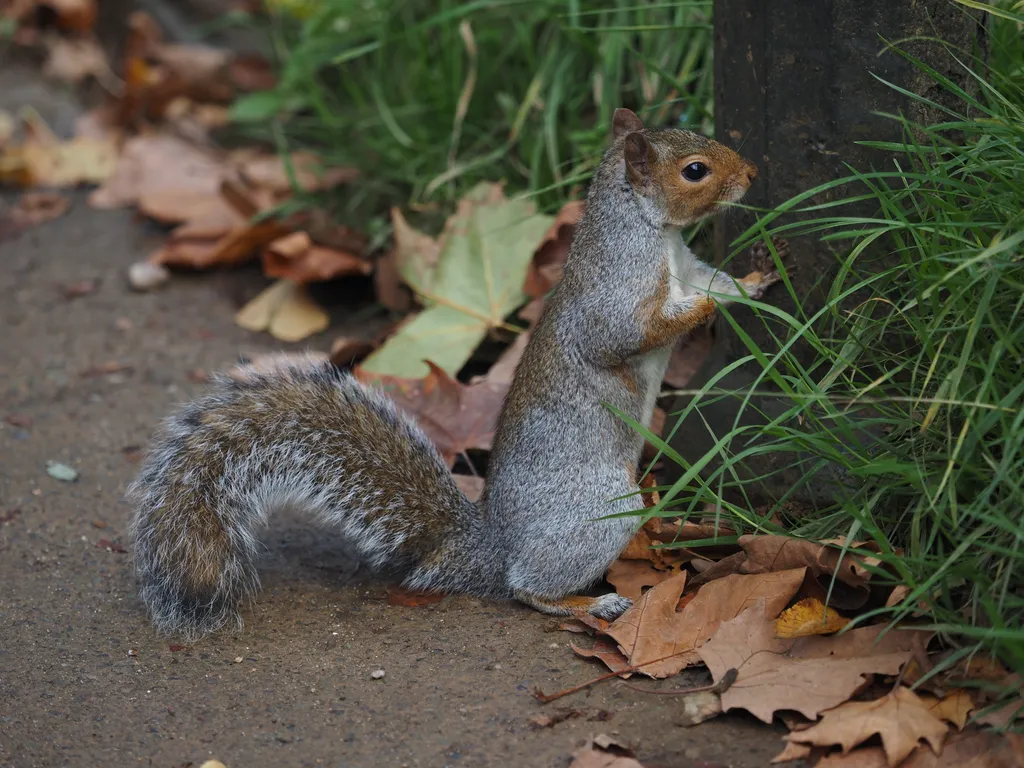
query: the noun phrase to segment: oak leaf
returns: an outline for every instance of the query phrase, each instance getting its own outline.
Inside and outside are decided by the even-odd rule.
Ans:
[[[902,764],[900,768],[1020,768],[1024,763],[1024,738],[1015,734],[999,734],[986,731],[954,734],[946,741],[939,756],[927,745],[918,746]],[[889,768],[885,752],[881,747],[869,747],[855,750],[847,754],[837,753],[826,757],[816,764],[816,768]]]
[[[573,755],[573,761],[568,768],[644,768],[642,764],[635,759],[635,752],[602,733],[591,740]]]
[[[738,671],[737,678],[722,695],[723,710],[742,708],[768,724],[777,710],[794,710],[812,720],[823,710],[840,705],[867,683],[866,676],[874,674],[895,674],[912,655],[915,642],[924,633],[894,630],[882,635],[884,624],[855,629],[838,636],[816,636],[788,639],[775,638],[771,610],[758,604],[719,626],[713,637],[697,651],[717,682],[732,668]],[[711,586],[732,578],[751,578],[732,576],[705,586],[698,596]]]
[[[848,624],[850,620],[840,615],[833,609],[826,606],[816,599],[812,598],[807,598],[798,602],[783,612],[775,622],[775,635],[779,638],[793,638],[806,636],[832,634],[838,631]]]
[[[639,600],[643,593],[645,587],[652,587],[669,579],[678,572],[656,569],[650,561],[644,560],[637,560],[617,559],[608,569],[605,578],[615,589],[616,593],[629,598],[635,602]]]
[[[877,734],[881,737],[888,766],[897,766],[915,749],[921,740],[927,740],[936,754],[940,754],[948,728],[913,691],[901,685],[891,693],[879,699],[865,702],[848,702],[825,712],[820,722],[804,730],[788,734],[787,739],[794,742],[821,746],[840,745],[844,753]]]
[[[599,637],[590,648],[584,648],[570,642],[570,647],[577,655],[587,658],[596,658],[603,662],[612,672],[622,673],[620,677],[627,678],[631,675],[629,662],[614,644]]]
[[[957,690],[940,699],[929,695],[923,695],[919,698],[937,718],[955,725],[958,731],[962,731],[970,713],[974,708],[974,704],[969,694],[963,690]]]
[[[686,573],[682,572],[647,591],[640,599],[608,628],[607,634],[614,638],[632,666],[642,665],[638,671],[655,678],[667,677],[700,660],[697,650],[715,633],[721,623],[735,618],[746,608],[764,599],[773,617],[781,611],[798,590],[805,574],[804,568],[775,573],[726,577],[706,585],[678,613],[676,609],[685,585]]]

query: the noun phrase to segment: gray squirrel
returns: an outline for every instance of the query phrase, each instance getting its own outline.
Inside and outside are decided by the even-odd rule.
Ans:
[[[766,248],[755,254],[755,270],[739,281],[695,258],[679,232],[742,197],[757,174],[755,166],[718,142],[682,129],[648,130],[633,112],[621,108],[614,113],[612,142],[595,174],[561,280],[548,299],[517,370],[497,423],[485,489],[478,504],[466,499],[426,435],[385,396],[326,363],[288,360],[240,377],[217,376],[213,392],[185,406],[163,423],[128,494],[138,503],[130,526],[141,597],[157,629],[193,640],[232,622],[240,626],[239,602],[257,591],[258,536],[276,510],[296,507],[342,535],[370,565],[401,567],[406,588],[518,600],[544,613],[561,616],[585,613],[612,620],[632,604],[615,593],[592,597],[578,594],[599,580],[636,531],[636,518],[596,519],[635,508],[636,499],[611,500],[634,493],[643,438],[604,406],[608,404],[648,425],[674,343],[682,335],[710,321],[717,302],[744,294],[756,299],[780,277]]]

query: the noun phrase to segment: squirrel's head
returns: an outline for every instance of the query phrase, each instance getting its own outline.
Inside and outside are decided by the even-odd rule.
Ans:
[[[665,216],[665,223],[674,226],[687,226],[717,212],[724,203],[735,202],[742,198],[757,174],[757,167],[730,149],[700,134],[678,129],[646,130],[637,115],[627,109],[616,109],[613,120],[613,140],[622,142],[626,176],[629,182],[638,193],[652,200]]]

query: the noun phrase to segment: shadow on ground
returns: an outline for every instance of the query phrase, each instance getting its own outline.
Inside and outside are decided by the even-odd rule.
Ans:
[[[128,556],[96,544],[124,539],[129,509],[122,496],[150,432],[174,404],[202,391],[198,372],[225,368],[239,357],[278,348],[271,338],[244,332],[231,322],[239,302],[254,295],[265,282],[255,270],[176,277],[166,290],[148,295],[129,291],[124,271],[158,245],[160,234],[128,212],[94,212],[78,192],[69,215],[0,244],[0,669],[0,764],[6,766],[197,765],[214,756],[232,768],[271,766],[567,766],[570,754],[585,738],[605,731],[635,745],[647,766],[766,766],[781,744],[778,733],[743,718],[724,717],[689,730],[678,726],[679,697],[641,693],[613,680],[544,708],[531,697],[534,686],[552,692],[598,676],[604,669],[574,656],[554,621],[512,603],[456,597],[419,609],[387,605],[383,583],[364,576],[330,538],[298,518],[280,518],[267,535],[262,594],[246,611],[244,632],[225,631],[186,650],[171,650],[171,640],[154,635],[137,599]],[[0,71],[0,110],[32,103],[65,132],[75,109],[68,96],[37,85],[30,72]],[[582,717],[534,731],[528,720],[558,705],[582,710]],[[79,470],[78,482],[61,482],[47,475],[47,461],[59,461]],[[68,300],[61,288],[94,277],[101,281],[95,293]],[[110,360],[129,366],[117,374],[82,375]],[[333,336],[323,335],[308,346],[325,349]],[[333,331],[342,331],[345,308],[337,311]],[[687,684],[682,678],[660,684],[665,689]]]

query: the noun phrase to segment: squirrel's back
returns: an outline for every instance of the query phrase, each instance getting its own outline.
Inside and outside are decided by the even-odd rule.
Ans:
[[[285,507],[307,512],[348,539],[363,558],[376,566],[397,565],[410,569],[406,585],[491,595],[495,591],[490,579],[499,564],[481,562],[486,536],[478,508],[458,489],[445,463],[423,432],[388,399],[326,363],[283,363],[262,374],[251,368],[240,378],[217,377],[214,391],[171,416],[153,443],[131,492],[138,504],[132,527],[142,597],[159,629],[196,637],[237,618],[238,601],[259,587],[254,563],[261,547],[257,535],[273,512]]]

